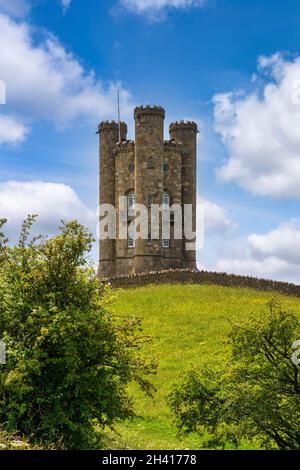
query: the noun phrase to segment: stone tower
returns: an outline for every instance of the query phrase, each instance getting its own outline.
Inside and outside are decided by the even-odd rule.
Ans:
[[[100,124],[98,130],[100,141],[100,204],[110,204],[116,208],[116,239],[100,239],[100,260],[98,273],[100,277],[108,277],[116,275],[146,272],[174,268],[196,268],[196,253],[191,242],[183,237],[174,236],[174,214],[171,207],[180,207],[184,213],[184,204],[192,204],[193,222],[193,231],[196,225],[196,158],[197,124],[193,122],[175,122],[170,125],[170,140],[164,140],[164,124],[165,112],[163,108],[158,106],[150,107],[150,105],[137,107],[134,112],[135,126],[135,141],[127,140],[127,124],[120,123],[120,133],[118,123],[105,121]],[[126,238],[120,236],[122,224],[130,225],[136,217],[140,203],[148,208],[149,237],[136,238],[129,233]],[[162,208],[170,208],[170,235],[167,239],[162,231],[161,214],[158,237],[151,237],[151,212],[150,208],[154,203]],[[120,195],[127,204],[126,214],[120,205]]]

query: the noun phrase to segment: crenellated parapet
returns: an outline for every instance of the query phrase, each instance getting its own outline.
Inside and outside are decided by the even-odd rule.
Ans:
[[[160,106],[153,106],[148,105],[144,106],[140,106],[135,108],[134,113],[134,118],[137,119],[143,116],[155,116],[160,117],[164,119],[165,117],[165,109]]]
[[[98,126],[98,133],[118,133],[119,129],[119,123],[115,121],[102,121]],[[121,132],[121,136],[127,135],[127,125],[125,122],[121,122],[120,125]]]
[[[178,133],[184,132],[188,132],[197,133],[198,131],[198,127],[195,121],[186,121],[182,120],[180,121],[172,122],[169,127],[170,134],[171,136]]]
[[[182,153],[184,149],[183,148],[182,144],[179,142],[177,142],[173,139],[169,140],[165,140],[164,143],[164,150],[168,152],[173,152]]]
[[[114,149],[114,153],[116,154],[127,153],[134,153],[135,149],[135,142],[132,140],[126,140],[116,144]]]

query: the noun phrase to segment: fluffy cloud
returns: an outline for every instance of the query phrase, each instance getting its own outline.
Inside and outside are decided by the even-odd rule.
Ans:
[[[226,232],[236,229],[236,224],[229,216],[226,210],[218,204],[211,201],[202,199],[200,198],[197,205],[204,206],[204,221],[205,231],[222,235]]]
[[[244,244],[244,250],[238,247],[235,254],[233,249],[230,256],[224,259],[220,259],[217,264],[216,270],[232,273],[258,276],[256,277],[270,278],[282,280],[288,280],[300,283],[300,255],[297,250],[300,243],[300,228],[297,221],[290,221],[264,234],[250,234]]]
[[[20,143],[25,140],[26,136],[28,132],[28,128],[22,123],[13,117],[5,115],[0,115],[0,144],[15,144]]]
[[[296,283],[300,282],[300,265],[292,265],[284,260],[273,257],[269,257],[261,261],[259,261],[252,258],[238,259],[224,259],[219,261],[216,267],[217,271],[237,274],[246,275],[250,275],[261,278],[265,278],[286,281]]]
[[[300,264],[300,253],[297,249],[300,245],[300,230],[298,227],[297,221],[289,221],[289,222],[268,233],[263,235],[253,234],[248,237],[249,243],[252,250],[255,255],[262,258],[271,256],[275,256],[294,264]]]
[[[197,235],[196,249],[198,253],[198,261],[202,263],[204,254],[207,255],[210,250],[215,251],[214,245],[219,244],[220,236],[223,244],[225,239],[230,239],[237,227],[236,223],[228,214],[227,210],[218,204],[214,202],[198,197],[197,204],[197,225],[196,229]],[[204,264],[198,265],[204,269]]]
[[[153,18],[158,18],[158,14],[167,9],[185,9],[193,7],[201,7],[205,4],[207,0],[120,0],[120,4],[128,9],[128,10],[138,14],[145,14]]]
[[[93,72],[87,72],[75,57],[64,48],[51,34],[47,34],[44,40],[38,44],[33,40],[34,31],[30,25],[24,22],[18,23],[5,15],[0,14],[0,28],[1,32],[0,51],[0,63],[1,79],[6,83],[7,93],[7,105],[21,116],[26,124],[38,120],[47,120],[58,126],[63,126],[75,119],[84,117],[92,119],[94,123],[104,118],[111,118],[115,116],[116,88],[113,83],[105,84],[96,78]],[[127,115],[131,109],[130,94],[125,90],[121,88],[121,102],[123,115]]]
[[[0,12],[3,12],[10,15],[20,18],[25,17],[28,13],[30,9],[30,5],[28,1],[26,0],[0,0]]]
[[[258,67],[259,77],[264,80],[262,94],[258,90],[251,94],[235,93],[218,94],[214,98],[214,114],[216,130],[220,133],[229,153],[229,158],[219,171],[219,175],[223,180],[235,182],[251,193],[264,196],[278,197],[300,198],[300,81],[300,57],[290,60],[285,60],[281,54],[276,54],[270,57],[260,57]]]
[[[61,0],[61,2],[64,14],[67,10],[68,10],[71,4],[71,1],[73,0]]]
[[[94,231],[96,227],[97,221],[96,215],[89,209],[85,206],[71,187],[63,184],[52,183],[39,181],[24,182],[14,181],[0,183],[0,218],[7,218],[8,222],[6,232],[12,242],[15,242],[19,233],[20,225],[27,215],[35,213],[39,215],[38,221],[34,229],[34,233],[42,233],[50,236],[56,233],[61,220],[69,221],[75,219],[87,226]]]

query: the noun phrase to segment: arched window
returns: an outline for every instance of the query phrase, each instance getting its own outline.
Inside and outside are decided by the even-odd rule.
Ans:
[[[165,191],[163,194],[163,208],[165,209],[169,209],[170,205],[170,198],[169,194]]]
[[[130,191],[127,195],[127,207],[128,205],[127,211],[127,215],[130,219],[134,217],[135,217],[135,193],[132,191]]]
[[[128,201],[128,210],[134,210],[135,208],[135,193],[133,192],[129,192],[127,197]]]

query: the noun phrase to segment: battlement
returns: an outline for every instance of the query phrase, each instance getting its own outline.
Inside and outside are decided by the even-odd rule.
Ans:
[[[169,127],[170,134],[171,133],[176,132],[180,131],[178,132],[186,131],[198,133],[198,128],[197,124],[193,121],[186,121],[182,120],[180,121],[172,122]]]
[[[113,120],[114,121],[105,121],[101,122],[98,126],[98,131],[99,133],[104,132],[113,132],[118,131],[119,122],[118,124],[118,122]],[[124,122],[120,122],[121,132],[126,134],[127,132],[127,124]]]
[[[160,106],[153,106],[148,105],[144,106],[139,106],[135,108],[134,113],[134,117],[135,119],[145,115],[150,116],[156,116],[160,117],[165,118],[165,109]]]
[[[174,140],[175,139],[171,139],[169,140],[165,140],[164,143],[164,149],[169,152],[169,151],[176,152],[181,152],[183,147],[181,143]]]
[[[120,143],[115,144],[114,153],[129,153],[134,152],[135,146],[135,142],[132,140],[125,140]]]

